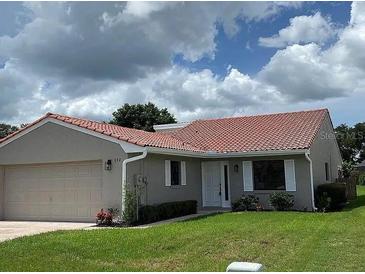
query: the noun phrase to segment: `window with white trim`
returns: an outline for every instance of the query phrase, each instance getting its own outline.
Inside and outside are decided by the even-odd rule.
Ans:
[[[186,163],[185,161],[165,160],[165,186],[173,186],[186,185]]]
[[[285,190],[286,188],[285,179],[284,160],[261,160],[259,161],[253,161],[253,181],[255,190]]]

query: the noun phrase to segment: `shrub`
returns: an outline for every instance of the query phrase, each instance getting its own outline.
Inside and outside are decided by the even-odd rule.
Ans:
[[[330,207],[331,198],[329,197],[328,196],[326,192],[323,193],[323,194],[318,197],[316,197],[316,206],[318,210],[319,211],[323,212],[327,211]]]
[[[171,202],[154,205],[144,205],[139,208],[139,218],[138,223],[142,224],[154,222],[167,219],[178,217],[186,215],[193,214],[197,213],[197,201],[193,200],[186,200],[188,201],[183,201]]]
[[[346,185],[342,183],[327,183],[318,186],[316,192],[317,207],[321,206],[320,205],[319,202],[324,197],[328,197],[329,203],[327,207],[328,209],[333,210],[338,210],[342,209],[345,205],[347,201],[346,194]]]
[[[271,194],[270,193],[269,200],[270,204],[276,209],[274,210],[283,211],[290,210],[294,205],[294,196],[288,193],[284,192],[275,192]]]
[[[232,210],[235,211],[240,211],[257,210],[257,209],[259,202],[259,198],[252,195],[244,196],[244,194],[241,198],[236,201],[232,203]]]
[[[351,175],[351,173],[354,169],[354,165],[353,163],[348,161],[344,161],[342,165],[341,172],[342,172],[342,176],[345,178],[349,178]]]
[[[137,219],[137,198],[134,192],[135,191],[126,190],[125,195],[125,208],[123,212],[122,213],[122,218],[124,222],[128,225],[132,225],[132,224],[136,223]]]

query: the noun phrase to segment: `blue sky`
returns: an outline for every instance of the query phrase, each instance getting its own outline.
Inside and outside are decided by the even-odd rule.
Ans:
[[[196,62],[186,62],[181,55],[177,55],[173,62],[188,67],[193,70],[199,70],[209,68],[215,73],[220,76],[226,75],[228,66],[230,65],[251,76],[255,75],[270,59],[276,52],[276,48],[268,48],[259,46],[258,41],[259,37],[273,36],[277,31],[287,26],[290,18],[303,15],[312,15],[318,11],[324,16],[330,16],[334,22],[345,27],[350,20],[351,2],[305,2],[302,8],[298,9],[289,9],[284,12],[277,15],[269,20],[262,21],[255,23],[247,24],[241,19],[238,23],[242,29],[234,38],[229,38],[224,32],[221,26],[218,28],[219,32],[216,38],[217,44],[217,51],[214,59],[204,58]]]
[[[190,3],[132,2],[51,2],[0,2],[0,121],[16,124],[29,122],[47,112],[55,112],[93,119],[108,120],[115,109],[126,103],[143,103],[151,101],[162,107],[166,107],[181,121],[203,118],[232,116],[322,108],[329,108],[335,125],[342,123],[352,124],[365,121],[365,116],[362,111],[365,98],[365,53],[360,49],[365,48],[365,9],[363,3],[337,2],[203,2]]]

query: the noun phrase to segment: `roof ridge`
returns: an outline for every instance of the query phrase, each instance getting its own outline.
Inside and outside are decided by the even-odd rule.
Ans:
[[[200,119],[194,120],[189,124],[200,121],[212,121],[221,120],[236,119],[249,117],[253,117],[272,116],[276,115],[295,114],[312,112],[316,112],[325,111],[329,112],[330,111],[326,108],[320,108],[318,109],[307,110],[295,111],[283,112],[271,113],[257,114],[253,114],[238,116],[230,117],[212,118]],[[187,127],[189,126],[188,124]]]
[[[115,127],[121,128],[124,129],[146,133],[154,133],[156,132],[151,132],[140,129],[132,128],[127,127],[114,124],[109,123],[107,122],[103,122],[89,119],[77,117],[66,115],[54,113],[50,113],[50,112],[46,114],[47,117],[55,115],[53,116],[57,116],[64,117],[71,119],[76,119],[84,121],[91,122],[103,125],[109,125]],[[53,118],[55,117],[50,117]],[[57,119],[56,117],[55,119]]]

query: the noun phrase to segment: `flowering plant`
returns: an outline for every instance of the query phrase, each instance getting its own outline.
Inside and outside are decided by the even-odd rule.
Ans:
[[[117,215],[119,211],[118,209],[110,208],[107,210],[101,209],[96,215],[96,224],[101,225],[111,225],[113,224],[113,220]]]

